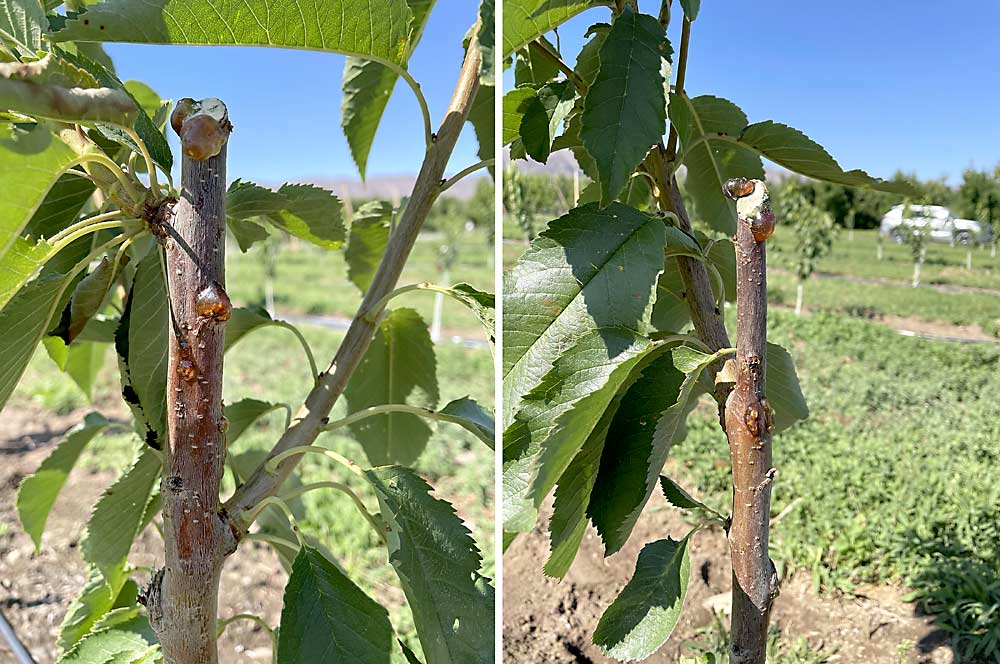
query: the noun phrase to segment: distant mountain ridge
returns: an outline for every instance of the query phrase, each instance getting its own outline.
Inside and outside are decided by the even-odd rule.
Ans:
[[[357,178],[337,178],[321,177],[297,179],[293,182],[315,185],[332,191],[341,198],[348,196],[351,201],[377,199],[395,202],[410,194],[416,178],[416,175],[390,175],[386,176],[370,176],[363,182]],[[479,179],[489,175],[477,175],[464,178],[450,188],[444,195],[463,200],[471,198],[475,191]],[[268,185],[274,188],[281,185],[279,183]]]

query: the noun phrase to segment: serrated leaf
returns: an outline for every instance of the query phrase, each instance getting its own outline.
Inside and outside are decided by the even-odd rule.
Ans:
[[[141,261],[136,269],[131,296],[131,307],[128,325],[128,372],[131,385],[137,396],[147,422],[157,433],[161,441],[166,439],[166,392],[169,334],[169,305],[165,277],[157,251],[153,251]]]
[[[263,241],[269,237],[269,231],[262,225],[250,220],[233,218],[227,216],[227,227],[236,240],[241,252],[246,253],[255,243]]]
[[[234,222],[257,222],[266,221],[282,230],[326,249],[338,249],[347,237],[341,216],[342,204],[330,191],[307,184],[284,184],[277,192],[249,182],[237,180],[231,184],[227,193],[227,222],[231,227]]]
[[[344,254],[348,269],[348,277],[362,293],[366,292],[371,283],[388,241],[393,208],[391,203],[384,201],[369,201],[358,208],[354,215],[351,225],[348,243]]]
[[[898,182],[889,182],[872,177],[862,170],[844,171],[837,162],[824,148],[797,129],[772,121],[766,121],[746,126],[739,137],[740,144],[748,146],[766,158],[794,172],[811,178],[850,186],[874,189],[891,193],[904,194],[910,193],[909,185]]]
[[[600,50],[604,43],[611,26],[605,22],[591,26],[585,35],[592,37],[580,48],[574,68],[575,72],[588,87],[592,84],[600,68]]]
[[[685,289],[679,266],[679,257],[683,252],[671,254],[668,252],[663,271],[658,279],[656,301],[652,310],[651,323],[658,331],[679,333],[690,321],[690,309],[683,296]],[[706,255],[707,262],[720,274],[721,284],[710,272],[710,283],[717,301],[724,295],[719,289],[724,287],[726,301],[735,301],[736,294],[735,277],[735,249],[730,239],[724,239],[713,242]]]
[[[133,664],[139,662],[145,664],[151,661],[146,657],[157,643],[156,637],[145,617],[139,616],[118,624],[111,628],[93,632],[87,636],[60,660],[58,664]]]
[[[494,655],[494,612],[491,587],[479,575],[481,556],[469,532],[450,504],[431,495],[431,487],[412,470],[397,465],[368,470],[365,474],[375,490],[387,529],[389,560],[398,576],[412,612],[418,636],[427,661],[436,663],[492,663]]]
[[[86,397],[88,401],[93,402],[93,394],[97,376],[103,366],[108,344],[86,341],[79,338],[67,349],[67,355],[64,368],[65,373],[74,381]],[[45,340],[54,338],[49,337]]]
[[[518,49],[589,8],[606,4],[596,0],[505,0],[503,7],[503,58],[505,59]]]
[[[63,652],[69,650],[90,632],[99,619],[115,606],[126,579],[123,565],[120,569],[112,570],[106,575],[90,565],[88,569],[88,578],[79,596],[73,599],[59,628],[58,647]]]
[[[275,324],[275,321],[264,308],[252,305],[247,307],[237,307],[232,309],[230,320],[227,322],[225,330],[224,352],[227,352],[249,333],[262,327]]]
[[[514,58],[514,84],[516,88],[525,85],[536,87],[558,78],[560,71],[556,63],[541,53],[539,47],[530,45],[518,50]],[[554,46],[543,37],[539,37],[538,41],[555,50]]]
[[[480,81],[483,86],[495,86],[495,31],[496,27],[495,12],[495,0],[481,0],[479,9],[480,27],[476,37],[476,43],[481,53]]]
[[[281,404],[271,403],[252,398],[246,398],[228,405],[224,409],[224,415],[229,423],[226,432],[226,446],[232,446],[249,427],[258,419],[266,414],[282,408]]]
[[[463,304],[473,312],[483,325],[490,337],[490,341],[494,342],[495,328],[495,294],[479,290],[467,283],[458,283],[449,288],[449,295],[454,299]]]
[[[540,234],[504,278],[503,424],[510,425],[524,395],[537,385],[569,344],[597,328],[618,327],[642,330],[647,324],[655,280],[663,265],[665,227],[662,221],[616,203],[601,211],[595,203],[574,209],[550,224],[547,230]]]
[[[495,434],[495,421],[492,415],[474,400],[468,397],[463,397],[450,402],[437,413],[448,421],[460,425],[475,435],[492,449],[494,448]]]
[[[81,124],[106,123],[123,126],[131,126],[141,110],[125,91],[111,87],[97,87],[92,76],[86,81],[71,81],[66,75],[77,63],[64,63],[61,54],[48,53],[40,60],[28,63],[0,63],[0,108],[15,111],[36,118],[43,118]],[[78,69],[73,73],[85,73]]]
[[[76,339],[93,316],[99,312],[112,285],[112,281],[116,270],[116,261],[103,256],[97,266],[85,277],[81,280],[72,293],[69,306],[70,311],[69,322],[64,339],[67,343],[72,343]]]
[[[373,340],[345,392],[348,414],[382,404],[404,404],[431,409],[435,408],[439,399],[434,348],[425,322],[414,309],[402,308],[391,311],[381,322]],[[431,430],[421,417],[407,413],[393,412],[372,416],[351,424],[350,431],[362,446],[371,465],[382,465],[390,463],[411,464],[418,458],[431,434]]]
[[[688,509],[703,510],[721,518],[720,514],[703,503],[695,499],[685,490],[679,485],[667,476],[661,475],[659,479],[660,486],[666,500],[673,506],[683,509]]]
[[[543,163],[547,161],[553,142],[564,121],[573,108],[577,92],[569,80],[543,84],[539,87],[532,102],[528,104],[520,125],[519,136],[527,154],[535,160]]]
[[[341,571],[314,548],[304,545],[295,559],[285,590],[277,648],[277,661],[283,664],[332,664],[348,661],[364,664],[388,664],[392,650],[393,632],[386,609],[370,598]]]
[[[17,128],[10,124],[0,124],[0,185],[5,193],[0,198],[0,257],[4,257],[17,240],[61,174],[77,162],[77,155],[64,143],[39,124],[28,130]]]
[[[50,238],[78,219],[83,208],[95,190],[95,186],[89,179],[70,173],[64,173],[53,184],[23,230],[24,235],[37,239]]]
[[[688,20],[692,22],[696,20],[700,9],[700,0],[679,0],[685,16]]]
[[[692,397],[697,376],[688,379],[675,367],[671,354],[667,352],[654,357],[624,394],[621,405],[610,425],[608,436],[616,444],[607,446],[602,456],[588,513],[604,542],[606,556],[616,552],[625,544],[642,510],[655,488],[656,480],[672,445],[685,434],[684,421],[693,404]]]
[[[53,251],[53,247],[44,240],[35,241],[21,237],[16,237],[5,254],[0,259],[0,310],[6,305],[29,279],[42,267]]]
[[[576,556],[587,527],[587,511],[611,419],[621,400],[616,398],[608,408],[560,479],[554,494],[553,512],[549,524],[550,556],[544,567],[544,572],[547,576],[560,579],[564,577]]]
[[[49,513],[76,462],[87,444],[96,436],[105,430],[112,423],[98,413],[90,413],[85,417],[84,422],[70,430],[64,438],[33,474],[24,479],[18,490],[16,501],[19,518],[24,529],[34,542],[36,553],[40,551],[42,536]]]
[[[364,181],[369,153],[385,109],[399,77],[398,73],[374,60],[358,57],[348,57],[345,62],[342,83],[341,126],[362,179]],[[409,58],[421,38],[435,0],[407,0],[413,19],[404,62]]]
[[[670,636],[677,624],[686,594],[690,575],[689,536],[678,542],[669,538],[647,544],[639,554],[634,575],[627,585],[601,617],[594,634],[594,641],[608,657],[626,661],[641,660],[653,654]]]
[[[42,33],[47,29],[47,21],[41,5],[35,0],[0,0],[0,36],[18,46],[24,55],[33,55],[38,51],[43,49]]]
[[[809,415],[809,409],[800,387],[793,359],[786,349],[776,344],[768,343],[766,350],[766,362],[765,381],[767,398],[774,411],[774,434],[780,433],[798,421],[806,419]]]
[[[472,125],[478,144],[477,156],[483,161],[495,158],[494,144],[495,140],[495,110],[494,106],[496,90],[494,86],[480,85],[467,118],[468,122]],[[494,173],[494,167],[490,166],[490,174]]]
[[[502,136],[504,145],[509,144],[519,137],[521,123],[525,114],[536,99],[536,88],[529,86],[515,88],[504,94],[502,102],[503,126]]]
[[[533,527],[540,505],[594,429],[632,370],[655,346],[643,336],[625,328],[602,328],[585,335],[579,342],[562,353],[538,386],[525,396],[522,407],[504,434],[503,504],[504,530],[525,533]]]
[[[684,188],[694,201],[694,215],[715,230],[728,235],[735,234],[737,221],[735,203],[724,194],[723,185],[731,177],[764,178],[763,166],[759,157],[748,150],[732,144],[708,141],[706,137],[713,134],[739,135],[747,123],[747,118],[741,109],[727,100],[710,96],[690,98],[683,94],[672,93],[669,111],[671,123],[677,130],[682,150],[682,162],[688,170],[684,182]]]
[[[598,168],[602,205],[606,206],[616,199],[631,175],[654,143],[661,139],[666,129],[666,103],[662,61],[671,57],[671,47],[658,20],[653,16],[627,11],[616,19],[600,50],[600,68],[584,99],[580,137],[589,155],[593,157]]]
[[[89,7],[76,17],[66,19],[64,28],[49,37],[55,42],[78,41],[123,42],[161,44],[268,46],[318,50],[385,60],[399,64],[403,63],[412,14],[404,0],[298,0],[291,2],[276,0],[258,0],[251,9],[242,4],[215,3],[208,0],[153,0],[139,4],[130,0],[109,0]]]
[[[69,283],[64,275],[55,274],[41,277],[23,287],[0,313],[0,410],[1,412],[27,366],[38,344],[56,316],[61,298]]]
[[[94,507],[87,525],[85,534],[81,542],[81,550],[86,561],[96,567],[108,579],[125,563],[135,538],[140,532],[148,504],[160,475],[160,461],[154,452],[144,446],[137,459],[114,484],[105,491]]]

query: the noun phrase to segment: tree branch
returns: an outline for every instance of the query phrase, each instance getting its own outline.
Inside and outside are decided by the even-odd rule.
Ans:
[[[311,445],[327,422],[329,414],[367,351],[377,327],[376,319],[382,299],[395,288],[403,268],[426,218],[439,193],[443,174],[465,122],[479,86],[480,49],[470,48],[467,52],[450,105],[436,135],[437,139],[428,150],[401,220],[393,232],[373,280],[327,372],[323,374],[298,413],[292,425],[279,439],[269,454],[268,460],[293,448]],[[225,505],[233,524],[242,524],[241,515],[266,497],[274,494],[291,473],[302,455],[295,455],[282,461],[272,473],[264,469],[265,461],[233,495]]]

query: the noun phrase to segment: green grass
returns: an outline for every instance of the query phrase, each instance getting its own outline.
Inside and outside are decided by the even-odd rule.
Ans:
[[[910,248],[906,245],[898,245],[888,240],[883,243],[883,260],[877,260],[877,230],[855,231],[853,240],[848,239],[848,232],[841,229],[834,241],[832,252],[820,260],[817,267],[818,271],[852,275],[862,277],[894,279],[909,282],[912,277],[913,267]],[[921,269],[921,283],[959,285],[1000,290],[1000,256],[991,259],[988,248],[973,248],[973,271],[965,270],[966,248],[931,241],[927,245],[927,257]],[[780,226],[769,242],[769,266],[792,269],[795,234],[791,232],[782,232]]]
[[[713,620],[709,625],[698,630],[698,636],[685,644],[685,650],[698,658],[693,659],[682,657],[680,664],[729,664],[729,633],[722,617],[713,611]],[[832,661],[831,656],[824,649],[815,647],[802,637],[791,639],[785,638],[777,627],[773,626],[769,628],[766,649],[766,659],[771,664],[827,664]]]
[[[984,344],[969,346],[902,337],[885,328],[860,320],[821,314],[797,319],[785,312],[771,312],[769,338],[791,349],[811,411],[810,418],[774,438],[774,465],[780,470],[773,491],[773,516],[795,503],[772,532],[772,556],[778,561],[812,573],[817,590],[848,591],[865,582],[903,583],[914,590],[913,598],[953,635],[953,648],[966,658],[1000,658],[1000,547],[1000,484],[995,480],[1000,453],[1000,349]],[[730,501],[729,448],[710,407],[691,419],[689,436],[673,453],[674,470],[717,507],[728,508]]]
[[[361,292],[348,280],[346,266],[342,252],[328,252],[307,243],[290,241],[281,244],[277,252],[277,278],[274,283],[275,308],[279,314],[353,316],[361,300]],[[264,255],[262,247],[256,245],[245,255],[233,246],[227,258],[227,289],[234,302],[264,304],[265,290]],[[494,291],[493,247],[488,244],[485,232],[471,232],[459,245],[456,262],[450,273],[449,285],[465,281],[482,290]],[[437,255],[444,237],[426,233],[417,243],[400,280],[400,285],[425,281],[440,283],[444,280],[437,266]],[[481,337],[481,326],[476,317],[459,303],[446,298],[442,317],[444,329],[468,336]],[[434,294],[425,292],[411,292],[400,297],[396,305],[416,308],[427,321],[431,320]]]

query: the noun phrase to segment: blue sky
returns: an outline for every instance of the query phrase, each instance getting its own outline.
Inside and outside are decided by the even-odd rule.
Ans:
[[[216,96],[226,101],[235,129],[229,144],[228,177],[273,183],[312,177],[358,177],[340,126],[341,84],[344,56],[296,50],[254,48],[155,46],[120,44],[107,45],[122,79],[142,79],[165,98]],[[469,0],[440,0],[409,66],[412,74],[421,84],[436,126],[442,118],[455,84],[462,57],[462,38],[475,19],[477,4]],[[368,176],[412,174],[418,170],[424,151],[423,126],[419,108],[408,85],[398,82],[375,140],[368,163]],[[468,125],[451,160],[452,171],[478,161],[474,134]],[[172,132],[168,132],[175,150],[178,142]]]
[[[876,176],[889,177],[898,167],[927,179],[946,176],[954,183],[967,166],[990,167],[1000,161],[1000,4],[997,0],[903,1],[842,0],[838,2],[759,0],[738,3],[731,0],[703,0],[701,12],[693,26],[687,88],[691,95],[713,94],[731,99],[745,110],[751,122],[771,119],[795,126],[826,147],[845,168],[864,168]],[[608,9],[592,9],[559,29],[563,52],[572,64],[588,25],[608,19]],[[656,14],[660,1],[640,0],[641,10]],[[676,51],[679,46],[679,19],[669,32]]]

